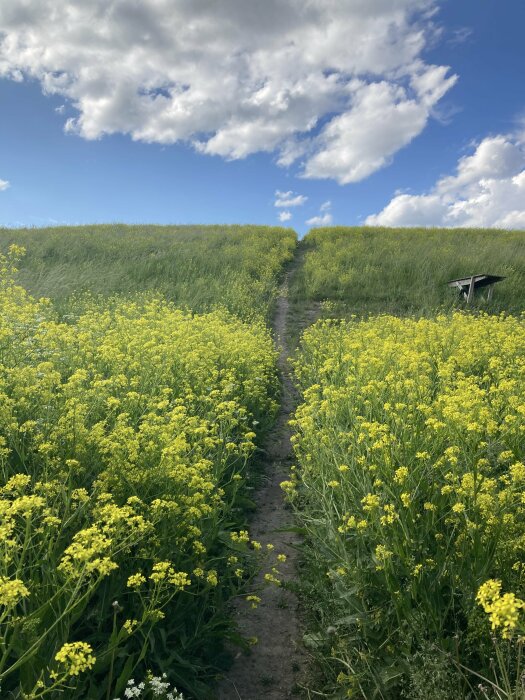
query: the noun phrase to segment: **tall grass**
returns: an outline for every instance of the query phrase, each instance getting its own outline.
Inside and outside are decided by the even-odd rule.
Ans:
[[[221,306],[245,319],[266,317],[270,314],[283,264],[292,257],[297,238],[291,229],[259,226],[133,226],[114,224],[104,225],[39,229],[0,229],[0,250],[14,243],[25,247],[26,253],[19,266],[18,282],[34,296],[51,298],[63,313],[68,313],[73,296],[86,292],[101,296],[122,295],[144,291],[160,293],[180,306],[200,313]]]
[[[464,305],[457,292],[446,285],[449,280],[479,273],[486,273],[506,276],[505,280],[496,285],[494,297],[489,306],[485,299],[486,295],[479,296],[473,306],[496,312],[502,311],[519,312],[525,308],[525,232],[475,229],[389,229],[332,227],[312,230],[306,237],[303,244],[306,249],[304,265],[296,277],[292,292],[293,300],[327,301],[326,315],[338,315],[380,313],[409,314],[429,314],[439,309],[450,310]]]

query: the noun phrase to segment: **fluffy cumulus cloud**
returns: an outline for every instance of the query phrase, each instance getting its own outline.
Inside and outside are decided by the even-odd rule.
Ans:
[[[333,223],[333,217],[331,211],[331,202],[326,200],[320,207],[319,214],[309,219],[305,223],[310,226],[315,227],[329,226]]]
[[[6,180],[0,179],[0,191],[6,190],[6,189],[10,187],[10,182]]]
[[[280,222],[284,222],[289,221],[292,217],[292,215],[290,211],[284,210],[279,213],[278,217]]]
[[[349,110],[333,118],[318,136],[318,150],[306,162],[304,177],[313,178],[334,178],[343,184],[359,181],[388,164],[394,154],[422,131],[428,120],[431,108],[455,81],[455,76],[446,78],[446,69],[431,67],[424,73],[415,77],[412,83],[415,93],[411,98],[405,88],[386,81],[356,84],[353,89],[352,104]]]
[[[441,178],[430,192],[422,194],[397,194],[382,211],[365,219],[367,225],[400,226],[490,227],[503,228],[525,228],[525,134],[511,135],[498,135],[485,138],[477,146],[472,154],[461,158],[458,163],[455,174]]]
[[[433,18],[437,0],[220,0],[84,0],[80,2],[57,0],[2,0],[0,7],[0,76],[16,80],[37,79],[46,93],[62,95],[76,114],[65,122],[66,129],[91,140],[112,133],[127,133],[135,140],[168,144],[186,141],[203,153],[234,160],[259,151],[276,152],[278,164],[286,167],[299,160],[302,174],[309,178],[334,178],[341,183],[355,182],[389,163],[394,154],[422,131],[436,104],[456,80],[446,66],[427,65],[422,59],[423,49],[437,33]]]

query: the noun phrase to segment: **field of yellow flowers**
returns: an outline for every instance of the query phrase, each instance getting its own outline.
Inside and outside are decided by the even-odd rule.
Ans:
[[[306,539],[306,568],[302,585],[312,614],[307,642],[317,655],[325,676],[316,689],[325,688],[325,697],[394,698],[449,700],[463,698],[523,698],[523,666],[521,652],[525,630],[525,318],[457,313],[418,320],[379,315],[366,320],[320,321],[304,333],[294,369],[305,399],[296,412],[293,437],[298,463],[282,486],[296,508]]]
[[[181,311],[160,297],[84,301],[81,313],[59,317],[50,301],[35,299],[13,281],[16,261],[23,251],[12,245],[9,254],[0,256],[0,545],[0,685],[2,698],[101,698],[140,697],[136,679],[144,678],[146,697],[162,697],[154,689],[176,686],[193,698],[209,697],[207,681],[214,675],[221,643],[234,633],[224,605],[233,595],[245,594],[245,586],[260,557],[258,543],[251,542],[243,524],[246,465],[275,411],[278,392],[275,351],[270,333],[262,322],[247,323],[221,309],[197,316]],[[161,677],[167,671],[172,686]],[[164,697],[180,697],[174,690]]]

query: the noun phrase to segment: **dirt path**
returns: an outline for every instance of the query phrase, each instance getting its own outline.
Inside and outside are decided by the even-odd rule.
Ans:
[[[301,632],[297,612],[297,599],[291,591],[271,585],[265,588],[260,595],[262,602],[255,611],[243,601],[239,602],[235,610],[241,634],[245,637],[257,637],[258,641],[249,655],[239,651],[230,672],[220,685],[218,695],[219,700],[282,700],[297,696],[297,685],[304,667],[304,655],[300,646]],[[279,531],[293,524],[292,511],[285,506],[280,483],[289,478],[289,468],[293,458],[288,421],[297,401],[288,363],[287,330],[289,309],[288,294],[289,282],[300,261],[296,258],[285,276],[277,303],[274,324],[275,337],[280,351],[279,364],[282,380],[281,408],[276,423],[266,442],[265,481],[256,495],[257,510],[250,526],[251,536],[263,544],[273,543],[275,551],[287,555],[286,563],[279,563],[280,578],[285,584],[295,578],[298,537],[295,533]]]

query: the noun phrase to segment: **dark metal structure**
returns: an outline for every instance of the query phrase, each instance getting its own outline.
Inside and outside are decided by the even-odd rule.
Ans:
[[[448,282],[448,286],[458,288],[463,297],[466,299],[467,305],[471,301],[476,291],[481,288],[488,287],[488,294],[487,299],[490,301],[493,295],[494,284],[506,278],[502,276],[483,274],[477,274],[469,277],[457,279]]]

